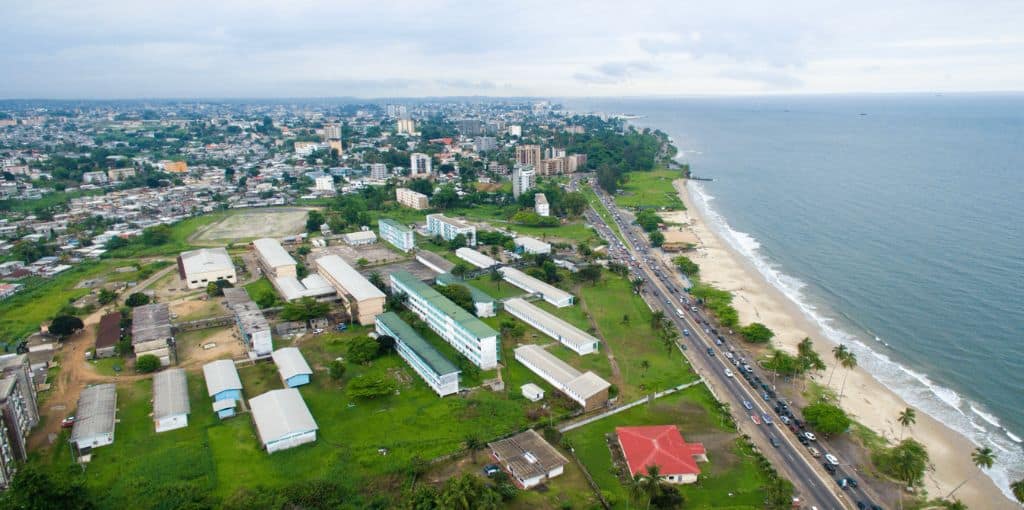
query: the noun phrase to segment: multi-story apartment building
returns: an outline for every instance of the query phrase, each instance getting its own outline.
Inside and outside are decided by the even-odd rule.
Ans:
[[[392,291],[408,296],[407,307],[424,320],[429,327],[479,368],[486,370],[496,367],[499,359],[498,333],[475,317],[408,272],[398,271],[390,273]]]
[[[417,210],[429,209],[429,197],[426,195],[407,188],[396,188],[396,201],[401,205]]]
[[[410,155],[410,176],[415,177],[424,177],[432,175],[432,162],[431,158],[428,154],[420,153],[414,153]]]
[[[35,390],[31,377],[28,354],[11,354],[0,357],[0,412],[0,488],[7,487],[17,468],[18,463],[27,460],[27,440],[30,430],[40,422]]]
[[[374,164],[370,166],[370,175],[371,179],[379,180],[383,180],[387,179],[389,174],[386,165],[382,164]]]
[[[391,219],[387,218],[380,218],[378,224],[380,237],[404,252],[408,252],[415,248],[415,238],[413,230],[407,226]]]
[[[441,214],[431,214],[426,216],[427,222],[427,229],[431,234],[439,236],[446,240],[453,240],[459,235],[463,235],[468,246],[476,246],[476,232],[474,227],[456,219],[449,218]]]
[[[484,136],[480,137],[477,137],[474,143],[474,150],[478,152],[487,152],[496,150],[498,146],[496,138],[488,136]]]
[[[452,362],[448,360],[394,312],[387,312],[376,317],[375,328],[378,334],[392,337],[395,341],[395,350],[414,370],[439,396],[445,396],[459,392],[459,370]]]
[[[396,130],[397,134],[407,134],[411,135],[415,133],[416,127],[415,121],[408,119],[399,119],[396,124]]]
[[[516,165],[512,174],[513,194],[516,199],[523,193],[535,187],[536,183],[536,173],[534,167],[529,165]]]
[[[338,124],[330,124],[324,126],[323,131],[323,137],[325,140],[338,139],[342,138],[342,126]]]
[[[516,157],[516,163],[523,165],[530,165],[534,167],[538,166],[541,161],[541,147],[538,145],[520,145],[516,147],[515,155]]]

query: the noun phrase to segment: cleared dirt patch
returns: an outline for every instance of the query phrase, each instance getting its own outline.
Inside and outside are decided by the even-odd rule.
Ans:
[[[267,209],[239,212],[228,216],[222,220],[201,230],[194,235],[192,241],[211,243],[247,240],[265,237],[272,237],[276,238],[301,233],[304,229],[308,211],[304,209],[294,208]]]

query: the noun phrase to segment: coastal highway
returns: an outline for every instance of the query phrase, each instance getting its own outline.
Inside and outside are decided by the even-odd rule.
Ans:
[[[594,191],[612,217],[626,241],[624,246],[596,211],[588,211],[587,218],[609,243],[609,257],[629,267],[632,275],[645,280],[644,293],[652,307],[662,310],[681,332],[688,331],[680,338],[688,344],[687,357],[691,364],[707,381],[718,398],[729,404],[740,429],[749,435],[757,446],[773,463],[782,475],[793,482],[803,508],[833,509],[852,508],[859,501],[870,509],[876,500],[865,493],[863,487],[840,490],[837,480],[847,476],[860,481],[857,473],[846,473],[841,461],[834,475],[829,475],[822,466],[797,439],[796,435],[778,421],[779,415],[772,413],[772,400],[763,397],[761,387],[756,390],[741,376],[741,357],[729,348],[727,341],[712,332],[712,327],[693,305],[693,300],[682,294],[680,281],[674,277],[676,273],[651,253],[644,236],[638,229],[625,220],[610,197],[592,183]],[[833,451],[823,443],[812,442],[823,454]],[[772,415],[773,424],[763,423],[762,415]],[[571,181],[570,188],[579,187],[578,177]],[[756,415],[762,423],[756,425],[749,416]],[[751,360],[750,369],[753,378],[757,369]],[[753,408],[748,411],[743,402],[747,403]],[[730,352],[734,363],[726,354]]]

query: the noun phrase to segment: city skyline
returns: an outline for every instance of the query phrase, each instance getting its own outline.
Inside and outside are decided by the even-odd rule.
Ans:
[[[938,92],[1000,92],[1024,90],[1024,39],[1017,29],[1024,20],[1024,5],[1010,2],[956,3],[861,4],[850,6],[790,1],[767,10],[749,1],[720,6],[650,2],[623,8],[612,3],[483,5],[453,2],[420,2],[389,8],[359,3],[304,2],[300,4],[223,2],[214,4],[189,1],[143,8],[119,0],[89,6],[46,1],[0,6],[0,17],[9,21],[0,66],[8,71],[0,87],[0,98],[113,99],[211,97],[418,97],[481,95],[497,97],[554,96],[645,96]]]

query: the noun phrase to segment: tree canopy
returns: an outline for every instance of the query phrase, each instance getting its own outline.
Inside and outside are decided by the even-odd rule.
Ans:
[[[808,424],[817,431],[827,436],[841,433],[847,430],[851,424],[851,420],[841,408],[835,405],[824,402],[818,402],[807,406],[803,410],[804,416]]]
[[[68,315],[62,315],[53,319],[49,327],[49,331],[50,333],[59,337],[64,338],[84,328],[84,323],[80,318]]]
[[[742,337],[747,341],[753,343],[768,343],[774,336],[774,332],[762,323],[755,322],[741,328],[739,331]]]

